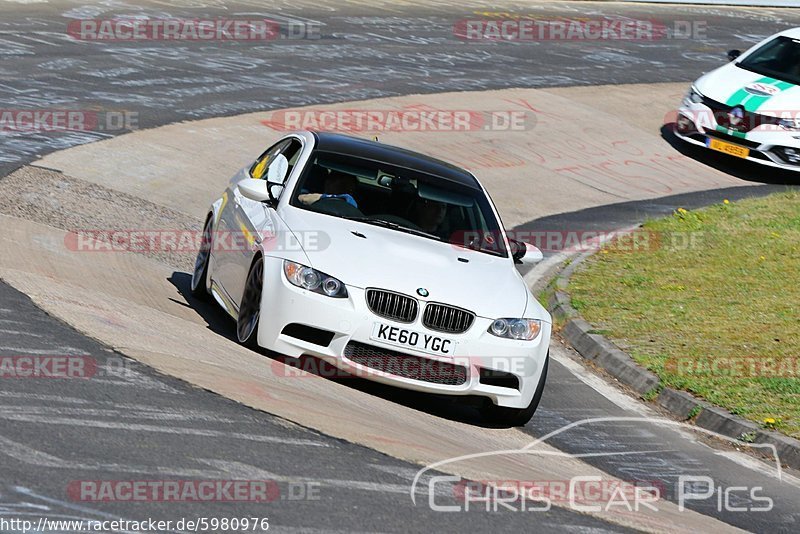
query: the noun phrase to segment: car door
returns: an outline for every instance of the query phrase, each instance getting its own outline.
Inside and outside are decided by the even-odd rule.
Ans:
[[[225,290],[232,302],[238,306],[242,298],[247,276],[255,253],[265,235],[275,235],[279,229],[274,208],[269,203],[254,201],[242,195],[235,183],[231,186],[229,212],[225,215],[229,231],[234,238],[229,241],[236,244],[235,249],[228,254],[228,260],[222,282]],[[291,174],[292,166],[302,148],[301,142],[293,137],[281,141],[274,145],[258,158],[249,171],[249,178],[266,179],[270,169],[280,154],[286,157],[290,164],[283,181]]]

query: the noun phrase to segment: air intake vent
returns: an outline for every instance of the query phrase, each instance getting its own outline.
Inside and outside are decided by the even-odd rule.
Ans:
[[[285,326],[281,333],[288,336],[322,346],[328,347],[334,337],[334,333],[332,332],[296,323],[292,323],[286,326]]]
[[[366,367],[388,374],[410,379],[432,383],[455,386],[463,385],[467,380],[467,369],[463,366],[441,361],[404,354],[356,342],[349,342],[345,348],[344,355],[348,360]]]
[[[377,315],[400,322],[409,323],[416,321],[419,306],[416,299],[405,295],[384,290],[376,289],[367,289],[366,294],[367,303],[371,311]]]
[[[517,376],[507,372],[484,368],[480,368],[479,371],[480,382],[487,385],[509,388],[518,390],[520,389],[519,380]]]
[[[466,310],[443,304],[433,303],[428,303],[423,316],[423,324],[430,329],[447,333],[462,333],[467,331],[472,325],[475,318],[475,314]]]

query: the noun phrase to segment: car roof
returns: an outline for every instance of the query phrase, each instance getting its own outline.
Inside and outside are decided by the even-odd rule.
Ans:
[[[480,189],[480,185],[474,176],[467,171],[449,163],[406,149],[373,141],[340,134],[321,132],[311,132],[316,140],[316,149],[323,151],[330,152],[383,162],[395,166],[415,170],[476,189]]]
[[[796,39],[800,39],[800,27],[796,28],[793,28],[783,31],[779,33],[772,37],[784,36]]]

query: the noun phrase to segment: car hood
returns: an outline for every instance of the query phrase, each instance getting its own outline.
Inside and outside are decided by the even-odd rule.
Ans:
[[[800,87],[747,70],[730,63],[703,76],[695,82],[695,86],[700,93],[713,100],[732,106],[743,105],[747,111],[770,112],[778,113],[795,111],[795,116],[800,108]]]
[[[426,300],[449,304],[470,310],[483,317],[491,318],[524,316],[530,292],[509,258],[498,257],[449,245],[426,238],[367,224],[338,218],[288,206],[280,215],[302,244],[313,268],[340,279],[347,285],[362,288],[374,287],[386,289],[417,297],[419,288],[425,288],[430,294]],[[528,306],[528,316],[548,319],[546,312],[542,315],[536,306]],[[307,235],[317,237],[309,240]],[[319,246],[308,246],[316,242]]]

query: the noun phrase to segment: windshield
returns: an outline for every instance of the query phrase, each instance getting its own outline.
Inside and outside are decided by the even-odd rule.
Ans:
[[[737,66],[759,74],[797,85],[800,85],[800,40],[781,36],[767,43],[738,63]]]
[[[291,200],[291,205],[329,215],[363,222],[507,258],[499,224],[483,191],[411,169],[396,167],[386,163],[333,153],[319,151],[314,154],[298,183]]]

